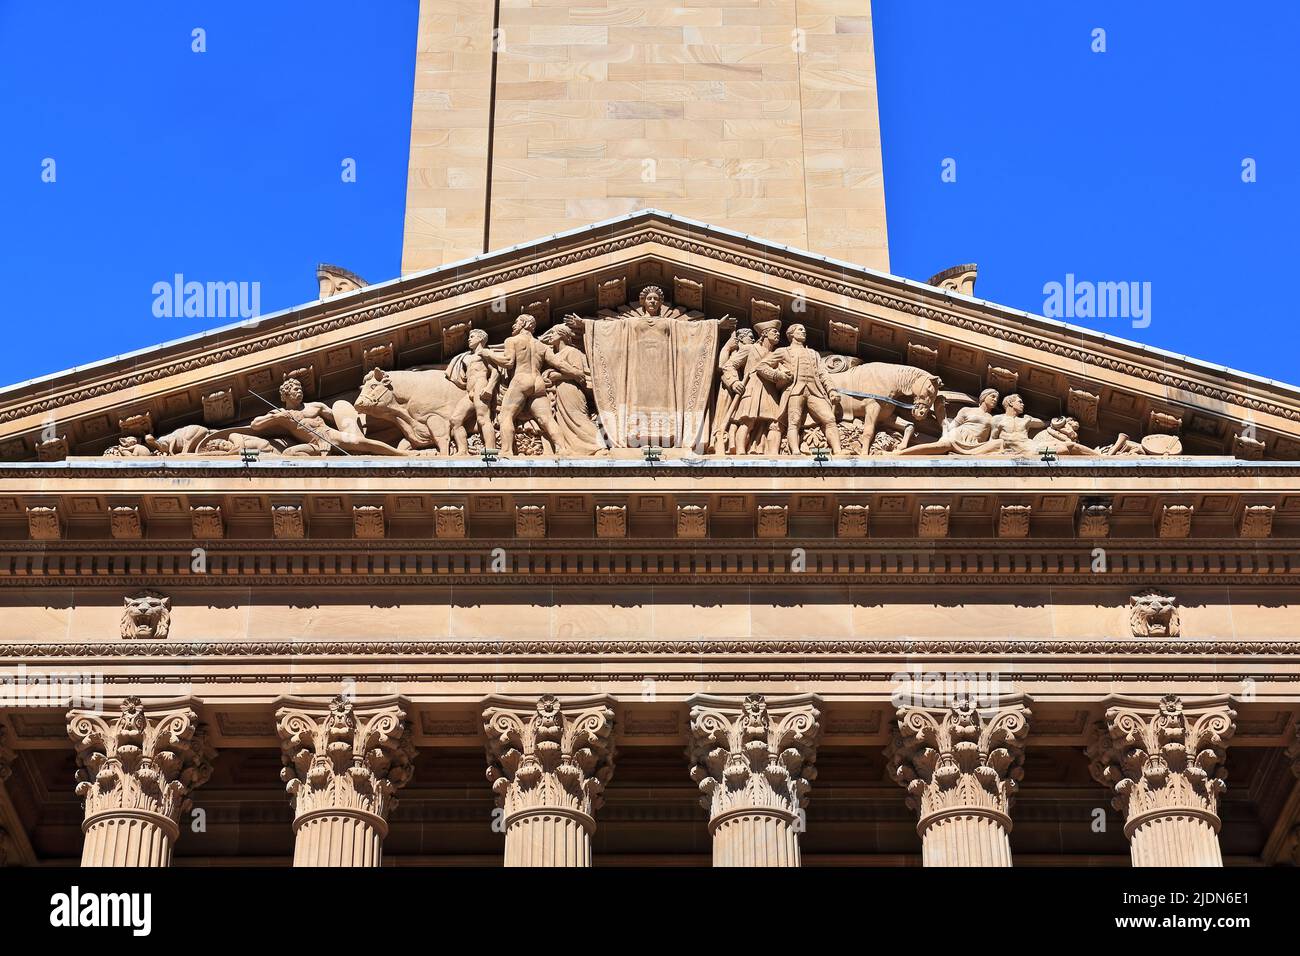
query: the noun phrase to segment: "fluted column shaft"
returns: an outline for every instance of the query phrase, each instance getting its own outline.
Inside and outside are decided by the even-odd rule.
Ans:
[[[1163,813],[1148,819],[1132,829],[1130,836],[1132,865],[1136,867],[1219,867],[1223,865],[1218,836],[1217,817],[1213,822],[1205,817],[1170,813]]]
[[[182,813],[190,808],[190,793],[210,777],[213,754],[191,701],[170,701],[147,711],[139,697],[129,697],[122,702],[120,713],[112,716],[93,711],[73,710],[67,714],[68,733],[76,744],[78,765],[76,793],[84,800],[82,867],[169,867]]]
[[[801,865],[799,838],[812,781],[816,778],[815,758],[820,729],[820,700],[813,695],[771,700],[755,693],[742,699],[698,695],[690,700],[692,780],[700,787],[702,806],[710,812],[709,829],[712,839],[714,867],[797,867]]]
[[[932,820],[922,835],[922,862],[925,867],[1010,867],[1012,863],[1009,838],[1010,818],[997,815],[962,813]]]
[[[1177,695],[1168,695],[1157,702],[1122,698],[1107,710],[1105,720],[1095,725],[1088,749],[1093,777],[1113,790],[1113,805],[1125,818],[1124,832],[1130,841],[1132,865],[1144,867],[1219,867],[1223,865],[1218,836],[1220,821],[1217,812],[1219,797],[1226,788],[1226,747],[1235,730],[1235,713],[1227,696],[1186,705]]]
[[[595,829],[594,815],[603,802],[603,791],[613,772],[612,734],[614,721],[613,698],[589,697],[564,702],[549,694],[532,700],[490,696],[484,702],[483,720],[487,742],[488,776],[505,829],[504,865],[536,867],[586,867],[592,865],[591,836]]]
[[[382,864],[382,845],[388,831],[387,817],[396,803],[394,795],[413,775],[414,748],[406,718],[409,707],[402,698],[386,698],[361,704],[340,696],[324,706],[307,701],[287,700],[277,711],[277,727],[282,743],[282,777],[295,808],[295,867],[376,867]]]
[[[713,865],[720,867],[797,867],[801,865],[797,818],[793,814],[773,809],[752,809],[742,808],[723,813],[710,820],[713,852]]]
[[[293,822],[293,866],[381,866],[384,861],[384,837],[388,836],[388,824],[373,814],[351,809],[326,809],[296,816]]]
[[[896,734],[887,752],[895,781],[907,789],[907,805],[917,812],[924,867],[1008,867],[1012,865],[1009,836],[1012,826],[1010,807],[1023,775],[1024,745],[1031,713],[1024,697],[1002,698],[996,705],[981,709],[963,701],[946,708],[902,706],[898,709]]]
[[[591,835],[594,830],[594,818],[582,812],[557,808],[536,808],[518,812],[510,817],[506,823],[505,866],[540,867],[587,867],[592,865]]]
[[[145,811],[119,810],[106,812],[85,820],[82,827],[84,836],[81,867],[170,867],[174,844],[180,833],[177,825],[165,817]]]

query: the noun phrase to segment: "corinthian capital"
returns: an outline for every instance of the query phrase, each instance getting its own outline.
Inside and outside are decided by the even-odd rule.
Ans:
[[[190,793],[211,776],[211,761],[215,756],[190,700],[161,703],[149,713],[139,697],[124,698],[117,716],[84,710],[70,710],[67,715],[67,729],[77,748],[76,794],[83,799],[87,821],[100,815],[123,811],[154,813],[176,824],[181,814],[190,807]]]
[[[590,697],[563,702],[550,693],[531,700],[500,697],[487,697],[482,717],[487,740],[488,780],[507,821],[520,812],[543,809],[575,811],[590,819],[602,804],[604,787],[613,774],[612,730],[614,722],[613,697]]]
[[[280,775],[294,804],[298,822],[308,815],[342,811],[362,812],[385,821],[395,803],[394,794],[412,778],[415,750],[406,718],[409,705],[402,698],[386,698],[362,704],[338,695],[326,705],[288,698],[276,712],[277,729],[281,742],[283,767]]]
[[[794,817],[806,803],[817,772],[814,765],[820,732],[820,699],[813,695],[769,700],[759,693],[737,700],[701,695],[691,698],[691,778],[701,790],[701,805],[708,809],[713,820],[728,812],[767,809],[779,811]]]
[[[892,778],[907,791],[907,805],[918,813],[918,829],[923,833],[933,823],[953,814],[990,816],[1009,831],[1011,803],[1023,776],[1024,746],[1031,714],[1024,697],[1003,698],[996,707],[981,709],[964,700],[947,708],[899,707],[893,741],[886,751],[891,763]]]
[[[1113,806],[1126,817],[1126,830],[1129,834],[1147,819],[1169,813],[1199,816],[1218,830],[1218,796],[1226,789],[1224,764],[1227,745],[1235,730],[1235,715],[1230,697],[1218,697],[1187,705],[1176,695],[1167,695],[1157,702],[1126,699],[1106,711],[1105,721],[1095,724],[1087,751],[1093,778],[1114,790]]]

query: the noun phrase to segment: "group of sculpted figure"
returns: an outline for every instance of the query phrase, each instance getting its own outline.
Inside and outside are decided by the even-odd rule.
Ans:
[[[612,441],[593,382],[592,349],[582,347],[595,322],[630,321],[646,348],[622,362],[659,362],[673,324],[711,321],[668,305],[660,288],[651,285],[640,294],[637,304],[593,320],[570,315],[538,336],[534,315],[520,314],[503,344],[490,345],[485,330],[471,329],[466,349],[443,367],[367,371],[353,400],[306,401],[302,382],[288,377],[279,388],[280,405],[242,425],[219,429],[190,424],[159,437],[124,436],[104,454],[120,456],[357,455],[548,455],[583,458],[638,444],[627,435]],[[807,329],[799,323],[782,330],[780,319],[755,322],[751,328],[736,328],[734,319],[716,320],[715,354],[707,357],[707,407],[702,428],[675,444],[700,455],[805,455],[819,449],[830,455],[1043,457],[1175,454],[1177,443],[1150,447],[1121,435],[1111,444],[1092,448],[1079,442],[1079,422],[1067,416],[1044,421],[1027,414],[1022,397],[986,388],[976,399],[943,389],[939,377],[919,367],[822,354],[807,345]],[[662,412],[661,383],[684,373],[668,368],[639,368],[619,372],[643,382],[631,395],[651,395]],[[685,364],[681,348],[663,364]],[[918,431],[938,438],[913,444]],[[602,382],[609,382],[610,370],[601,366]],[[947,408],[959,407],[950,420]]]

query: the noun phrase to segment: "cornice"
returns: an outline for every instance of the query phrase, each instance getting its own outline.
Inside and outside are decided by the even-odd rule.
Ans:
[[[151,368],[120,373],[95,385],[67,391],[44,400],[0,410],[0,424],[147,383],[302,341],[305,336],[331,332],[487,288],[500,283],[533,275],[589,258],[613,253],[648,241],[645,233],[638,232],[607,240],[595,247],[536,259],[525,264],[449,284],[433,290],[414,293],[397,292],[395,297],[373,306],[326,318],[338,306],[330,300],[289,313],[288,318],[299,318],[296,324],[272,335],[257,336],[223,348],[191,354],[187,357]],[[391,295],[395,290],[383,287],[367,287],[355,298],[348,297],[347,304],[355,306],[372,288]]]
[[[890,543],[871,540],[847,544],[793,538],[775,545],[726,538],[708,544],[680,541],[558,544],[544,541],[509,539],[445,542],[434,539],[415,542],[338,541],[331,542],[202,542],[206,571],[192,571],[194,542],[0,542],[0,588],[145,588],[203,590],[230,588],[414,588],[547,589],[562,597],[564,590],[587,588],[779,588],[794,591],[822,588],[891,589],[973,588],[1024,591],[1028,573],[1040,587],[1106,588],[1122,586],[1258,587],[1274,589],[1300,587],[1300,549],[1286,542],[1192,542],[1166,548],[1163,542],[1106,540],[1107,571],[1092,571],[1095,541],[1053,547],[1039,542],[997,542],[984,539]],[[508,570],[491,571],[490,552],[502,550],[510,563]],[[800,549],[807,569],[796,571],[790,564]],[[589,568],[574,571],[587,556]]]
[[[1129,658],[1267,656],[1300,658],[1300,640],[1077,640],[1025,638],[1021,639],[751,640],[617,640],[273,641],[198,641],[71,643],[0,643],[0,658],[219,658],[236,657],[287,658],[308,656],[331,657],[434,657],[438,658],[549,657],[605,659],[611,657],[739,657],[747,659],[788,656],[793,662],[808,656],[863,659],[884,655],[1012,655],[1016,657],[1043,655],[1058,660],[1071,657]],[[1269,679],[1269,675],[1257,674],[1256,679]]]
[[[459,480],[488,480],[504,478],[605,478],[646,479],[644,491],[655,491],[652,482],[661,477],[771,478],[804,479],[888,477],[1002,478],[1047,477],[1107,478],[1264,477],[1294,478],[1300,491],[1300,462],[1252,461],[1228,458],[1067,458],[1046,462],[1032,459],[960,458],[856,458],[814,463],[807,459],[719,458],[669,459],[650,465],[638,460],[600,459],[510,459],[487,464],[472,458],[377,459],[358,456],[343,458],[262,460],[247,465],[231,460],[170,458],[164,459],[76,458],[55,462],[0,462],[0,480],[94,479],[259,478],[319,478],[349,481],[365,478],[427,479],[444,473]]]

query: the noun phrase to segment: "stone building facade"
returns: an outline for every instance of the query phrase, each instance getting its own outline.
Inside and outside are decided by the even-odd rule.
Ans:
[[[8,865],[668,865],[789,866],[1230,865],[1295,863],[1300,810],[1300,645],[1291,611],[1300,596],[1300,390],[976,300],[972,266],[916,283],[871,268],[870,245],[826,227],[816,189],[787,216],[780,189],[700,222],[644,193],[606,207],[501,187],[512,175],[589,182],[573,140],[661,142],[651,124],[691,119],[662,103],[714,104],[697,115],[738,163],[773,161],[773,183],[822,181],[823,110],[875,111],[868,26],[838,4],[771,3],[575,8],[560,4],[445,4],[424,0],[414,129],[406,261],[433,267],[375,286],[338,267],[320,267],[321,299],[292,310],[0,391],[0,851]],[[749,155],[771,138],[737,104],[795,101],[788,157]],[[844,190],[879,181],[879,148],[842,155]],[[487,102],[493,157],[452,135]],[[806,47],[782,62],[775,35],[804,26]],[[744,175],[723,163],[724,195],[742,196]],[[566,115],[584,83],[600,110]],[[710,30],[744,25],[734,49]],[[870,231],[884,250],[883,200]],[[477,155],[477,179],[451,172]],[[492,86],[461,95],[484,69]]]

